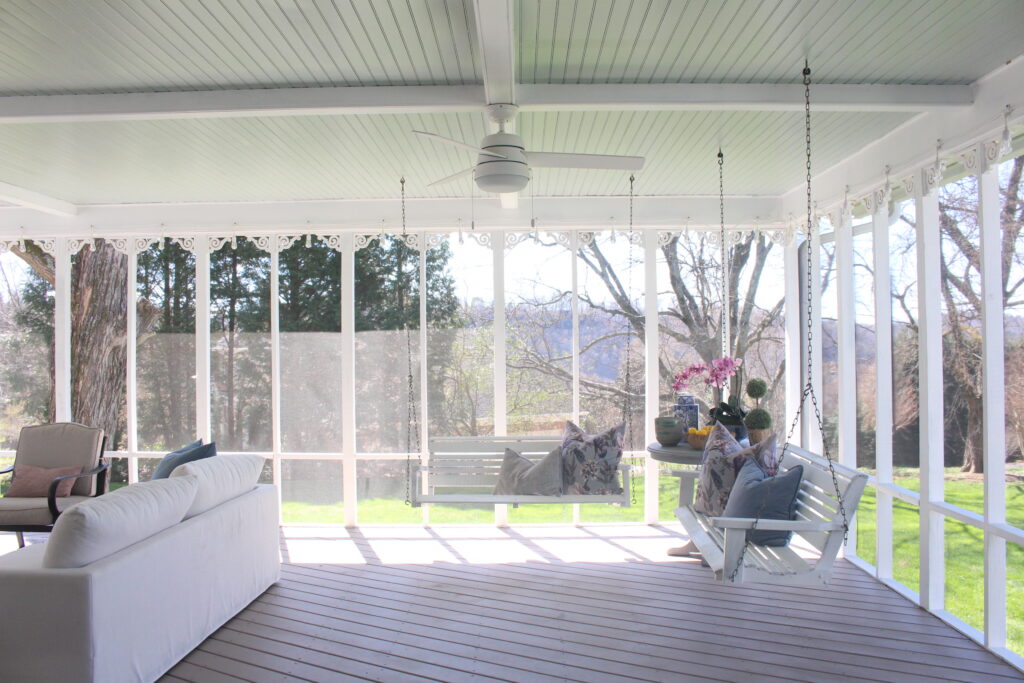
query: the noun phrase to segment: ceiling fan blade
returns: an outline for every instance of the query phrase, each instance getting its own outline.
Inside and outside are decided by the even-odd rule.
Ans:
[[[431,187],[449,182],[473,173],[475,167],[470,167],[451,175],[428,184],[427,187]]]
[[[423,131],[413,130],[412,132],[419,135],[431,138],[437,141],[461,147],[478,154],[481,154],[504,159],[508,157],[499,153],[483,150],[476,146],[461,142],[435,134]]]
[[[517,209],[519,206],[519,194],[514,192],[512,193],[499,193],[500,204],[503,209]]]
[[[632,156],[561,153],[537,152],[527,151],[526,156],[530,167],[545,168],[573,168],[623,170],[642,170],[645,161],[644,157]]]

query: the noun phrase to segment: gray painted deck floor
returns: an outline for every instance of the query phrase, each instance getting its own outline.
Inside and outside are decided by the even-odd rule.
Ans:
[[[717,584],[697,560],[667,557],[664,550],[679,543],[681,533],[669,526],[589,526],[585,527],[441,528],[376,527],[349,530],[333,527],[285,527],[282,532],[283,579],[193,651],[164,678],[170,681],[349,681],[604,681],[762,680],[981,681],[1022,680],[1020,672],[846,562],[840,562],[830,586],[820,589],[749,586],[730,588]]]

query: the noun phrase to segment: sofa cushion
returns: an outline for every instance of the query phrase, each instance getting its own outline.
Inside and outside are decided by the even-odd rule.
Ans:
[[[563,434],[562,457],[564,488],[565,492],[575,495],[619,495],[623,490],[619,482],[618,468],[622,456],[625,428],[624,423],[595,435],[589,435],[572,422],[567,420]]]
[[[180,522],[196,496],[197,484],[195,477],[176,477],[169,479],[134,484],[78,504],[62,513],[58,519],[46,547],[43,565],[50,568],[72,568],[85,566],[156,534]]]
[[[53,521],[46,498],[14,498],[0,497],[0,523],[14,525],[51,525]],[[87,496],[69,496],[58,501],[58,509],[65,510],[74,504],[91,499]]]
[[[510,449],[506,449],[497,484],[494,489],[494,495],[520,494],[556,496],[562,494],[562,479],[561,448],[557,447],[539,460],[531,460]]]
[[[265,457],[254,455],[240,455],[204,459],[181,465],[174,470],[170,478],[194,476],[198,483],[195,497],[185,516],[185,520],[201,514],[225,501],[236,497],[254,488],[257,484],[265,462]]]
[[[795,519],[796,503],[803,472],[803,466],[798,465],[769,478],[755,460],[747,459],[736,479],[723,514],[726,517],[785,520]],[[787,545],[792,532],[788,531],[755,529],[747,531],[747,537],[750,542],[761,545],[781,547]]]
[[[16,463],[14,467],[14,476],[10,489],[3,495],[13,498],[21,498],[48,497],[50,486],[54,478],[82,473],[82,467],[77,466],[46,468]],[[57,484],[56,497],[63,498],[69,496],[77,479],[65,479]]]
[[[215,443],[204,445],[201,439],[167,454],[159,462],[150,479],[155,480],[169,477],[175,468],[180,465],[197,460],[217,455]]]

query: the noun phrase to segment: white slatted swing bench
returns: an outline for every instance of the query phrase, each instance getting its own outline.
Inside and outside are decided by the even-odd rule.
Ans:
[[[568,495],[556,496],[534,495],[494,495],[492,491],[497,482],[506,447],[532,460],[537,460],[561,445],[561,440],[545,437],[438,437],[429,440],[429,456],[427,462],[414,468],[411,495],[411,503],[415,508],[422,504],[494,504],[577,503],[611,503],[630,506],[630,468],[628,464],[620,463],[622,493],[613,495]]]
[[[692,504],[677,508],[675,512],[690,538],[690,543],[683,551],[697,550],[720,582],[734,584],[751,582],[798,585],[826,584],[843,540],[844,530],[839,501],[842,500],[848,517],[852,519],[867,481],[867,475],[834,463],[839,496],[826,459],[800,448],[788,446],[780,467],[780,472],[801,464],[804,469],[797,500],[796,520],[788,520],[716,517],[712,519],[694,510]],[[790,530],[821,553],[816,562],[810,563],[790,547],[769,547],[748,543],[744,553],[747,531],[755,527],[759,530]],[[692,470],[673,474],[696,481],[699,471]]]

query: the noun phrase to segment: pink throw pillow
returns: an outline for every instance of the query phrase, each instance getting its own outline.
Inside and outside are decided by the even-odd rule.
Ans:
[[[50,485],[53,479],[57,477],[81,473],[83,468],[79,467],[46,468],[15,464],[13,483],[4,497],[18,497],[22,498],[39,497],[47,497]],[[68,479],[62,481],[58,484],[56,497],[68,497],[77,479]]]

